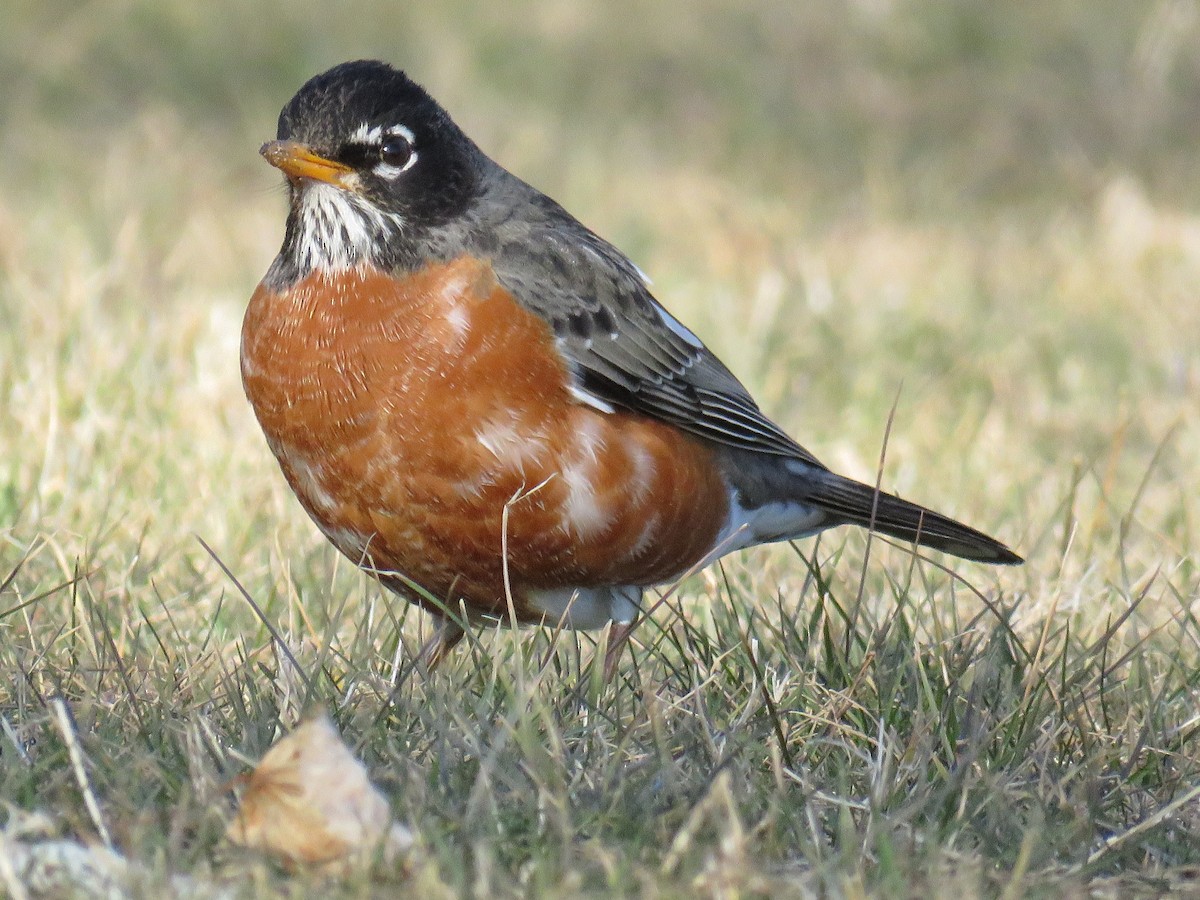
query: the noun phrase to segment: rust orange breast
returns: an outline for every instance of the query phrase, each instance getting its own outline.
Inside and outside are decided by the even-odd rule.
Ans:
[[[542,615],[525,602],[529,590],[658,584],[686,570],[710,550],[728,514],[727,489],[708,446],[668,425],[633,414],[599,412],[571,398],[567,370],[545,322],[520,306],[496,281],[488,264],[466,257],[398,279],[374,269],[308,277],[282,293],[258,286],[242,326],[242,374],[247,395],[288,482],[311,517],[341,552],[369,569],[400,573],[454,606],[461,599],[478,614],[504,611],[504,556],[518,615],[532,621]]]

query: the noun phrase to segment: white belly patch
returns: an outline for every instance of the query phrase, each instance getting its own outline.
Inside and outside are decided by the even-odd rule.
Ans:
[[[546,625],[554,626],[561,621],[567,628],[583,630],[598,629],[610,622],[625,624],[633,622],[641,612],[642,587],[632,586],[575,589],[566,588],[531,592],[528,596],[529,602],[546,614]]]

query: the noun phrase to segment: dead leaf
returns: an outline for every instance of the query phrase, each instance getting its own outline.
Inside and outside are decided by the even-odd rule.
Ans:
[[[393,821],[388,801],[370,782],[365,767],[349,750],[326,713],[307,720],[276,743],[247,777],[238,813],[227,829],[227,837],[238,845],[259,849],[283,858],[286,862],[337,867],[362,854],[368,854],[381,847],[389,861],[413,847],[412,832]]]

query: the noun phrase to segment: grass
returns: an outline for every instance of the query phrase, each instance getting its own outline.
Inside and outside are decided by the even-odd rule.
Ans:
[[[964,4],[697,4],[692,18],[660,4],[527,2],[518,15],[452,3],[426,9],[278,4],[267,11],[130,0],[120,6],[14,3],[1,12],[0,363],[0,795],[9,805],[8,831],[36,810],[67,838],[98,839],[51,699],[66,699],[101,819],[118,849],[160,879],[175,872],[261,894],[315,891],[315,873],[286,873],[221,841],[230,806],[221,787],[312,705],[326,705],[425,849],[411,881],[376,867],[323,890],[335,895],[958,896],[1135,895],[1194,889],[1200,844],[1198,460],[1200,456],[1200,225],[1194,157],[1200,28],[1190,4],[1043,4],[1039,11]],[[483,632],[429,679],[405,674],[425,622],[336,557],[291,498],[241,396],[236,356],[241,309],[282,235],[278,178],[253,153],[297,84],[329,63],[360,55],[383,55],[418,74],[489,151],[626,249],[654,277],[657,294],[732,366],[779,421],[837,470],[873,479],[891,411],[883,484],[1002,536],[1030,559],[1017,571],[922,559],[851,532],[739,555],[681,584],[639,631],[612,685],[599,683],[595,635]],[[299,677],[237,587],[242,585],[299,661]]]

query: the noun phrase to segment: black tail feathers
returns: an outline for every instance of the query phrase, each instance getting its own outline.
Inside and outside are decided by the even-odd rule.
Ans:
[[[992,564],[1014,565],[1023,563],[1023,559],[999,541],[977,530],[919,505],[877,490],[873,487],[826,471],[822,473],[812,491],[804,498],[806,502],[820,506],[845,523],[858,525],[895,538],[935,549],[965,559]]]

